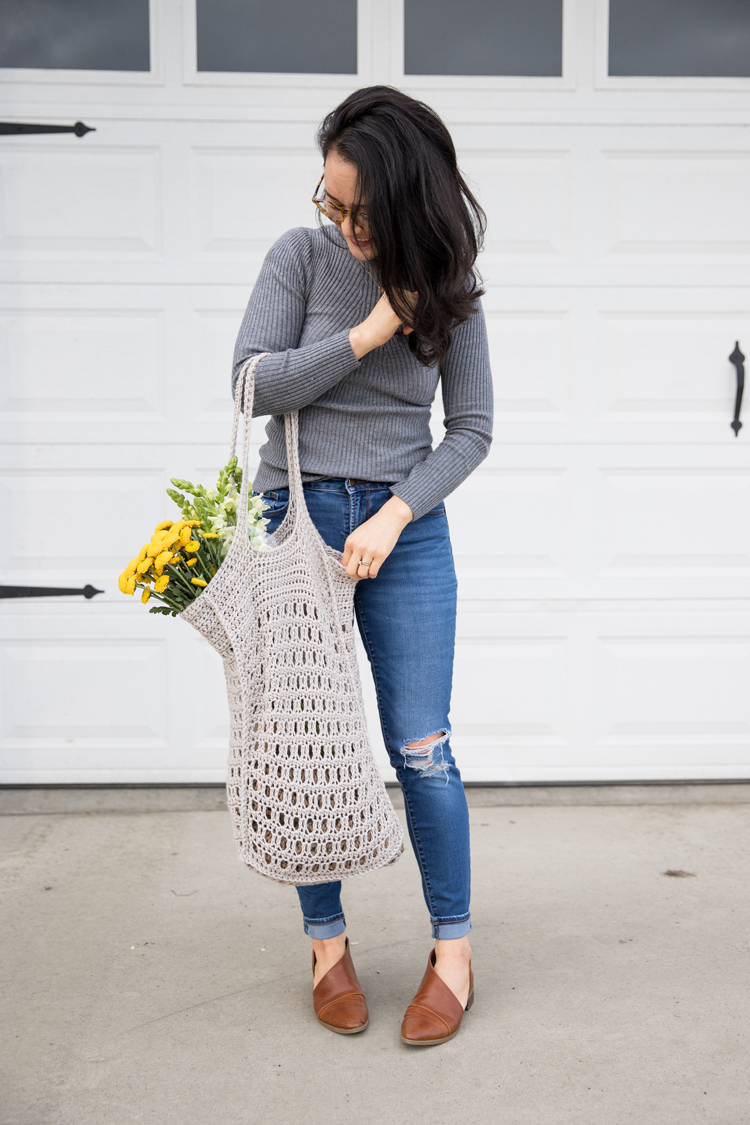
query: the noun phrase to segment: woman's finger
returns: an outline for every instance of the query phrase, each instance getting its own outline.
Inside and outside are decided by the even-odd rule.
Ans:
[[[363,547],[354,545],[349,548],[349,556],[346,563],[342,555],[342,562],[346,567],[348,573],[352,578],[360,579],[376,575],[382,560],[374,551],[370,551]],[[370,566],[362,566],[360,560],[367,559]]]
[[[360,569],[358,572],[362,577],[366,576],[372,578],[376,577],[386,556],[379,550],[366,551],[359,557],[369,560],[369,567]]]
[[[366,576],[366,568],[360,568],[360,559],[368,556],[362,554],[356,546],[350,549],[351,553],[345,565],[348,573],[351,577],[357,579]]]

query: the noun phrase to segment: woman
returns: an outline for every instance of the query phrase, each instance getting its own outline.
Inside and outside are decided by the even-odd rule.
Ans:
[[[442,1042],[454,1036],[473,997],[469,935],[470,858],[468,813],[461,780],[449,746],[449,713],[456,612],[456,578],[443,499],[486,457],[491,441],[492,391],[485,329],[474,268],[485,217],[460,175],[450,134],[433,110],[393,88],[373,87],[356,91],[325,119],[318,134],[325,170],[312,201],[333,224],[287,231],[269,251],[248,305],[236,345],[234,374],[253,353],[269,352],[257,368],[254,414],[271,416],[254,486],[268,501],[269,533],[279,527],[289,501],[283,414],[298,410],[300,459],[308,512],[324,540],[340,552],[349,575],[358,581],[354,610],[373,674],[385,744],[403,790],[409,832],[419,865],[435,943],[422,984],[402,1023],[402,1040],[415,1046]],[[334,1031],[351,1035],[368,1027],[367,1008],[351,960],[338,882],[297,887],[306,933],[313,939],[313,1003],[320,1022]],[[439,378],[442,383],[446,436],[433,452],[428,421]]]

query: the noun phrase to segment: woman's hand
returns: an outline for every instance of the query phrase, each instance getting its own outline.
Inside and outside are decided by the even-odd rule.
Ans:
[[[393,550],[403,529],[414,517],[410,506],[394,494],[376,513],[357,528],[346,539],[342,560],[343,564],[351,578],[356,579],[369,577],[375,578],[383,562]],[[360,565],[361,558],[369,562],[369,566]]]
[[[402,323],[392,308],[384,293],[365,321],[350,330],[349,339],[353,351],[358,361],[366,354],[390,340]],[[417,293],[405,293],[412,309],[417,299]],[[404,325],[402,334],[407,335],[413,331],[411,327]]]

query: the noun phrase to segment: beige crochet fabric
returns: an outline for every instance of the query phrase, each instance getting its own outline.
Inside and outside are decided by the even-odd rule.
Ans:
[[[250,548],[247,532],[248,473],[247,456],[255,372],[262,355],[249,359],[238,378],[231,451],[235,450],[240,408],[244,409],[244,471],[237,517],[237,530],[226,559],[202,594],[179,615],[204,635],[224,659],[231,724],[227,793],[236,842],[243,862],[277,881],[299,885],[336,880],[390,864],[403,852],[403,832],[375,764],[367,733],[353,637],[354,582],[347,574],[339,553],[327,546],[309,517],[304,497],[298,457],[298,412],[284,416],[290,492],[289,511],[275,535],[278,547],[259,553]]]

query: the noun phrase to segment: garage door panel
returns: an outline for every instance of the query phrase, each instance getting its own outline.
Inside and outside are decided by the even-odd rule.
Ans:
[[[679,765],[691,759],[707,758],[713,766],[739,770],[738,776],[744,776],[750,751],[750,718],[747,707],[747,685],[750,674],[750,635],[730,637],[704,635],[696,637],[643,636],[639,637],[600,636],[598,646],[598,731],[597,746],[602,754],[644,766],[654,763]]]
[[[115,644],[106,639],[70,641],[46,638],[28,642],[3,642],[2,653],[4,706],[2,738],[6,742],[64,750],[76,740],[96,745],[119,743],[130,746],[149,744],[152,749],[162,749],[168,740],[165,645],[159,638],[136,641],[120,639]]]
[[[750,214],[746,205],[750,192],[750,157],[740,152],[671,151],[658,153],[607,153],[609,210],[606,254],[610,255],[687,256],[746,256],[750,254]]]
[[[227,694],[223,663],[220,657],[205,639],[191,630],[192,635],[187,635],[188,628],[180,623],[179,638],[186,651],[186,658],[181,662],[182,672],[192,682],[200,685],[200,691],[193,693],[185,714],[191,731],[191,741],[200,753],[208,751],[218,767],[223,768],[229,743],[229,722],[227,710]]]
[[[750,776],[750,729],[746,685],[750,671],[750,613],[747,605],[734,611],[689,608],[685,603],[672,612],[644,606],[627,613],[613,605],[582,611],[574,602],[549,613],[522,603],[463,603],[459,626],[456,675],[463,666],[470,688],[457,681],[452,711],[454,748],[465,780],[491,779],[496,781],[586,779],[611,780]],[[473,730],[463,710],[470,698],[481,715],[516,719],[515,729]],[[553,700],[558,720],[566,717],[553,732],[536,731],[531,724],[550,714]],[[508,651],[510,661],[496,660],[494,654]]]
[[[570,245],[570,170],[567,152],[547,152],[529,147],[529,151],[507,151],[492,153],[461,149],[461,166],[489,216],[499,219],[489,227],[486,245],[488,253],[504,259],[564,260],[568,257]]]
[[[47,143],[43,145],[0,145],[0,253],[19,258],[67,258],[77,261],[90,256],[115,260],[140,255],[152,259],[161,253],[161,197],[159,149],[102,146],[74,152],[68,146]]]
[[[0,614],[0,751],[0,784],[70,781],[113,783],[124,782],[223,781],[228,747],[226,700],[221,662],[210,647],[182,621],[151,616],[140,606],[132,606],[120,595],[114,605],[101,598],[82,606],[71,599],[29,604],[21,614],[18,603],[4,602]]]
[[[558,745],[568,738],[568,647],[566,638],[542,637],[533,638],[505,636],[472,641],[461,640],[457,643],[454,674],[455,696],[451,711],[451,725],[456,736],[494,736],[513,740],[531,738],[537,743],[553,740]]]
[[[192,393],[192,420],[199,423],[209,422],[220,423],[219,430],[229,434],[232,415],[231,385],[230,381],[235,341],[245,310],[245,305],[223,309],[196,308],[192,312],[192,342],[190,365],[190,374]],[[257,432],[258,422],[253,422],[253,435]]]
[[[480,468],[449,500],[449,513],[456,566],[467,571],[490,568],[498,571],[560,575],[565,573],[568,559],[568,477],[562,468],[537,469],[515,468]]]
[[[601,575],[653,572],[682,574],[688,570],[721,580],[726,574],[750,576],[750,522],[745,517],[750,508],[750,469],[688,468],[644,468],[636,469],[602,469],[600,476],[598,523],[599,533],[599,571]]]
[[[59,447],[62,437],[69,450],[105,443],[138,446],[144,443],[165,450],[169,445],[227,443],[232,413],[230,382],[234,343],[252,286],[87,285],[29,285],[22,287],[7,285],[0,287],[0,443],[50,443]]]
[[[285,230],[298,226],[313,226],[314,214],[311,199],[320,171],[320,157],[313,149],[296,152],[283,148],[274,151],[196,148],[192,151],[191,192],[190,204],[192,236],[191,256],[193,260],[250,258],[260,260],[274,240]]]
[[[0,475],[0,495],[4,509],[9,514],[10,532],[4,559],[6,568],[59,572],[97,567],[109,569],[114,579],[149,537],[153,527],[148,513],[154,509],[154,501],[163,487],[161,475],[157,469],[133,468],[124,473],[100,468],[92,472],[70,469],[47,472],[38,469]]]
[[[736,392],[736,371],[728,358],[738,340],[747,353],[750,346],[750,289],[727,286],[721,289],[660,287],[630,289],[623,287],[527,289],[490,285],[483,301],[488,330],[495,391],[495,436],[490,459],[512,447],[580,446],[634,444],[663,447],[676,444],[718,445],[742,462],[746,454],[730,428]]]
[[[163,422],[165,415],[166,381],[162,314],[157,310],[82,308],[0,309],[0,347],[4,361],[0,373],[0,412],[12,423],[20,415],[51,421],[54,426],[74,420],[119,425],[124,415],[137,415],[140,420],[152,419]]]
[[[503,312],[489,308],[486,315],[491,364],[496,375],[495,416],[507,416],[511,424],[519,415],[542,416],[564,421],[568,411],[570,368],[570,328],[568,315],[564,312],[537,310],[532,312],[514,311]]]
[[[736,388],[736,371],[728,358],[737,338],[750,340],[750,315],[742,308],[713,312],[698,308],[678,314],[673,311],[644,308],[630,312],[603,312],[599,347],[602,376],[600,383],[602,416],[613,415],[631,420],[634,426],[649,416],[657,416],[664,421],[713,424],[718,421],[727,427]]]

